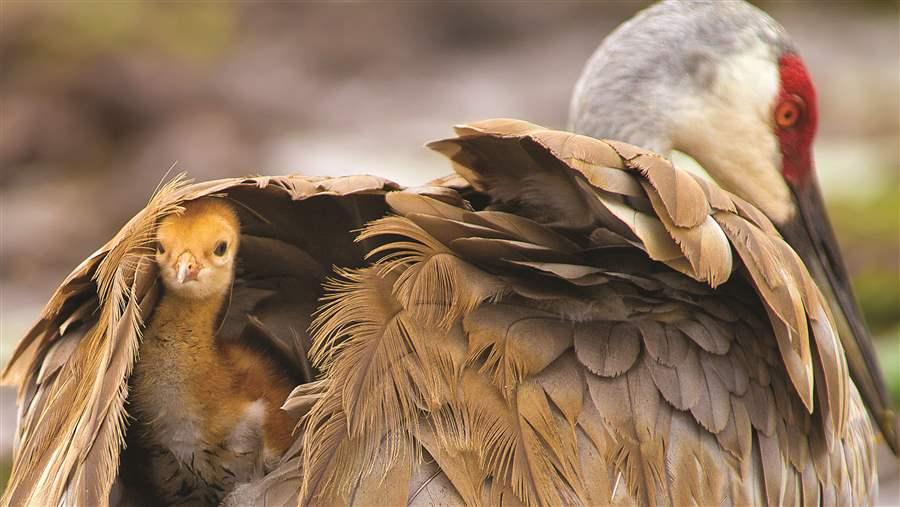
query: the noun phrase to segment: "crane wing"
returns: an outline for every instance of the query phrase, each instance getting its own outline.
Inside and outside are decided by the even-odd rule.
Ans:
[[[321,368],[325,378],[295,390],[284,406],[298,416],[308,412],[304,429],[277,469],[261,481],[240,487],[225,502],[288,505],[300,501],[400,504],[662,503],[863,502],[875,487],[872,430],[848,372],[827,305],[803,265],[764,216],[747,203],[632,146],[547,130],[525,122],[495,120],[458,128],[458,137],[431,145],[451,159],[458,174],[424,188],[386,193],[399,187],[373,176],[326,179],[296,177],[233,179],[190,185],[178,181],[162,189],[121,232],[68,276],[15,353],[2,378],[20,383],[20,426],[13,477],[3,500],[7,504],[104,504],[116,478],[125,427],[127,380],[139,344],[141,323],[149,317],[159,291],[148,253],[155,223],[182,201],[216,193],[228,195],[242,213],[241,272],[221,328],[222,337],[242,335],[264,342],[306,382]],[[303,331],[330,265],[342,266],[314,322],[313,365],[306,360],[309,344]],[[348,232],[375,218],[354,243]]]
[[[358,240],[385,242],[368,252],[373,266],[340,272],[316,318],[313,358],[325,374],[326,390],[308,416],[303,437],[303,503],[522,504],[663,504],[864,502],[875,488],[872,429],[853,384],[826,305],[804,266],[763,215],[743,201],[633,146],[548,130],[515,120],[495,120],[457,127],[458,137],[430,145],[450,158],[456,172],[489,202],[485,209],[473,210],[402,191],[386,196],[394,215],[371,223]]]
[[[105,505],[118,472],[127,425],[128,379],[139,347],[142,322],[149,321],[159,290],[153,257],[156,225],[161,217],[178,211],[180,202],[218,193],[232,200],[241,217],[243,238],[239,259],[240,271],[220,333],[224,340],[243,335],[270,349],[304,381],[314,376],[306,355],[309,345],[305,329],[320,293],[319,285],[333,265],[362,266],[364,245],[355,244],[350,231],[385,213],[384,192],[400,187],[377,177],[314,178],[288,176],[227,179],[193,184],[178,179],[160,189],[146,206],[108,243],[77,267],[55,292],[38,321],[18,345],[2,376],[5,382],[19,384],[19,424],[12,476],[3,499],[3,505]]]

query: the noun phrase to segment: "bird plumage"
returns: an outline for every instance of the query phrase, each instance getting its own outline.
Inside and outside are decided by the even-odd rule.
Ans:
[[[309,274],[320,281],[325,260],[351,269],[330,285],[331,294],[319,314],[315,358],[325,379],[294,391],[286,405],[311,416],[273,472],[260,480],[238,486],[225,503],[295,504],[297,492],[323,500],[497,503],[662,501],[668,498],[778,500],[822,497],[857,503],[871,494],[875,477],[870,424],[844,369],[841,352],[814,285],[766,218],[748,203],[637,148],[550,131],[523,122],[494,121],[460,128],[460,137],[433,145],[451,158],[460,176],[440,180],[443,185],[386,194],[400,187],[374,178],[225,180],[182,187],[161,198],[170,214],[180,202],[224,192],[243,209],[242,266],[232,305],[248,304],[270,325],[283,321],[246,293]],[[9,372],[27,358],[23,397],[22,450],[35,447],[33,420],[50,421],[63,400],[46,401],[46,393],[71,380],[57,370],[80,367],[84,360],[66,350],[91,344],[75,331],[97,304],[91,273],[124,238],[147,236],[156,226],[124,233],[75,272],[48,307],[47,317],[22,344]],[[140,314],[149,316],[158,304],[158,277],[144,239],[134,294],[145,303]],[[40,494],[28,480],[46,460],[18,461],[7,501]],[[329,215],[343,232],[332,237],[304,235],[303,223]],[[117,461],[74,467],[79,475],[116,477]],[[315,305],[293,305],[288,327],[299,329]],[[262,323],[235,327],[274,336],[269,341],[289,356],[294,345],[285,346]],[[375,222],[353,245],[350,230],[391,210],[397,215]],[[474,209],[463,197],[484,204],[490,209]],[[809,392],[815,397],[813,413],[806,408]],[[377,263],[365,268],[364,251]],[[295,281],[289,294],[304,294]]]
[[[843,335],[826,297],[829,282],[789,244],[785,219],[800,208],[765,184],[733,189],[748,202],[708,180],[691,176],[658,155],[622,142],[602,141],[512,120],[495,120],[460,126],[457,137],[430,145],[450,159],[457,174],[411,190],[371,177],[328,179],[292,177],[225,180],[167,189],[110,243],[69,276],[16,353],[5,378],[21,381],[21,437],[7,503],[39,498],[53,504],[104,500],[116,475],[127,381],[142,319],[159,309],[159,277],[148,254],[133,245],[146,245],[159,220],[184,202],[223,192],[235,203],[242,222],[242,271],[221,333],[264,341],[306,382],[288,396],[284,406],[296,416],[309,412],[289,448],[266,477],[237,486],[224,505],[363,504],[732,504],[867,503],[875,491],[874,433],[863,399],[885,427],[887,405],[878,403],[878,370],[865,371],[865,333]],[[615,136],[665,152],[678,147],[689,126],[706,128],[691,132],[710,174],[739,182],[743,173],[761,174],[794,192],[778,169],[779,138],[770,124],[780,53],[793,49],[776,23],[744,3],[666,1],[623,26],[606,46],[623,50],[619,59],[595,59],[587,71],[608,79],[581,82],[573,108],[576,129],[597,134],[609,127]],[[71,408],[55,394],[92,386]],[[318,306],[319,285],[333,265],[339,268]],[[107,350],[115,367],[97,366],[95,350]],[[315,333],[309,360],[305,330],[312,320]],[[186,279],[192,274],[188,258],[173,276]],[[860,384],[863,397],[848,375],[847,354]],[[765,75],[742,88],[739,76]],[[70,447],[88,455],[84,462],[70,458]],[[351,231],[371,221],[354,244]],[[735,132],[750,133],[735,144]]]
[[[665,0],[646,9],[610,33],[587,63],[573,94],[570,111],[570,127],[575,133],[630,142],[667,156],[676,149],[694,158],[718,186],[738,195],[763,212],[802,259],[821,290],[826,293],[847,357],[850,373],[878,427],[893,450],[898,451],[897,419],[890,403],[869,333],[853,296],[852,288],[819,191],[812,153],[818,118],[815,87],[797,48],[783,27],[760,9],[740,0],[729,2]],[[778,116],[785,107],[792,112],[788,122]]]
[[[44,309],[38,322],[19,343],[3,373],[3,380],[19,384],[19,422],[17,430],[15,455],[9,483],[2,499],[3,505],[92,505],[104,502],[114,480],[126,426],[125,402],[128,379],[138,347],[142,314],[155,303],[157,295],[155,264],[144,257],[159,218],[176,210],[176,203],[166,197],[182,193],[183,183],[177,179],[166,185],[105,245],[78,266],[57,289]]]
[[[622,140],[666,156],[674,149],[690,154],[711,174],[719,185],[753,203],[772,219],[788,217],[793,211],[788,189],[777,170],[770,170],[778,143],[767,117],[779,89],[778,60],[782,54],[795,51],[795,46],[783,27],[758,8],[743,1],[690,1],[671,0],[657,3],[639,13],[607,36],[586,64],[574,88],[569,111],[569,130],[596,138]]]
[[[159,220],[178,211],[182,203],[212,195],[226,195],[241,219],[241,250],[230,306],[219,333],[230,337],[247,336],[275,352],[305,382],[315,375],[305,354],[309,346],[305,330],[319,298],[321,282],[332,265],[361,266],[362,246],[353,244],[351,231],[384,213],[383,192],[400,187],[371,175],[341,178],[287,177],[234,178],[191,184],[179,178],[166,185],[109,242],[74,269],[49,300],[34,328],[21,340],[3,374],[2,381],[19,385],[19,417],[12,475],[1,503],[5,505],[104,505],[113,491],[116,499],[130,497],[119,476],[120,452],[131,428],[127,414],[128,383],[143,328],[153,314],[162,290],[154,249]],[[305,412],[315,395],[295,401],[291,412],[296,419]]]
[[[301,503],[366,503],[375,491],[428,503],[603,504],[817,503],[820,498],[865,504],[874,490],[875,466],[870,423],[848,378],[844,358],[824,302],[804,267],[765,217],[742,200],[676,168],[663,159],[632,146],[547,130],[524,122],[497,120],[457,128],[460,137],[431,145],[452,159],[456,171],[492,200],[492,211],[474,211],[399,192],[386,197],[396,216],[373,223],[360,238],[398,238],[371,253],[375,266],[345,273],[331,285],[333,295],[320,312],[314,351],[329,387],[310,414],[304,434],[304,484]],[[377,478],[391,476],[390,487]]]

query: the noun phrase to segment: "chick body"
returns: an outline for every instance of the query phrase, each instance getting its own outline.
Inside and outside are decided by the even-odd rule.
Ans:
[[[218,319],[227,301],[234,274],[234,258],[240,229],[234,213],[225,203],[208,200],[188,204],[184,215],[169,217],[160,225],[159,240],[164,249],[158,256],[165,291],[146,329],[133,376],[130,403],[135,437],[144,454],[148,471],[143,478],[158,503],[170,505],[216,505],[235,485],[261,477],[273,466],[290,444],[293,421],[280,407],[292,389],[292,382],[265,353],[231,337],[216,337]],[[187,251],[198,266],[184,267],[181,254]],[[216,251],[224,241],[227,255],[217,255]],[[185,281],[192,269],[196,280]],[[169,261],[180,259],[174,268]]]

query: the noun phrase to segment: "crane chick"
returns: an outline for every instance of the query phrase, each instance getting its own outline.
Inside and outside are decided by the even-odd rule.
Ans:
[[[223,199],[207,198],[186,203],[184,213],[163,218],[158,229],[156,258],[165,290],[145,331],[129,397],[136,443],[142,452],[143,481],[156,502],[171,505],[215,505],[236,485],[264,475],[290,445],[293,420],[279,408],[293,387],[290,377],[281,372],[277,363],[263,351],[232,337],[216,336],[217,327],[229,301],[235,270],[235,260],[239,245],[240,225],[234,209]]]

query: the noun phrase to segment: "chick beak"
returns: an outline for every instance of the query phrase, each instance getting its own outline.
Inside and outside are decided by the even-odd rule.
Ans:
[[[189,281],[196,281],[200,270],[199,264],[193,255],[189,252],[184,252],[177,258],[175,267],[176,275],[176,279],[178,283],[183,284]]]
[[[834,235],[814,172],[809,170],[806,180],[789,184],[799,213],[779,227],[783,236],[793,247],[804,261],[828,301],[836,321],[852,378],[890,447],[897,452],[897,434],[895,416],[890,403],[870,335],[854,296],[849,276]]]

